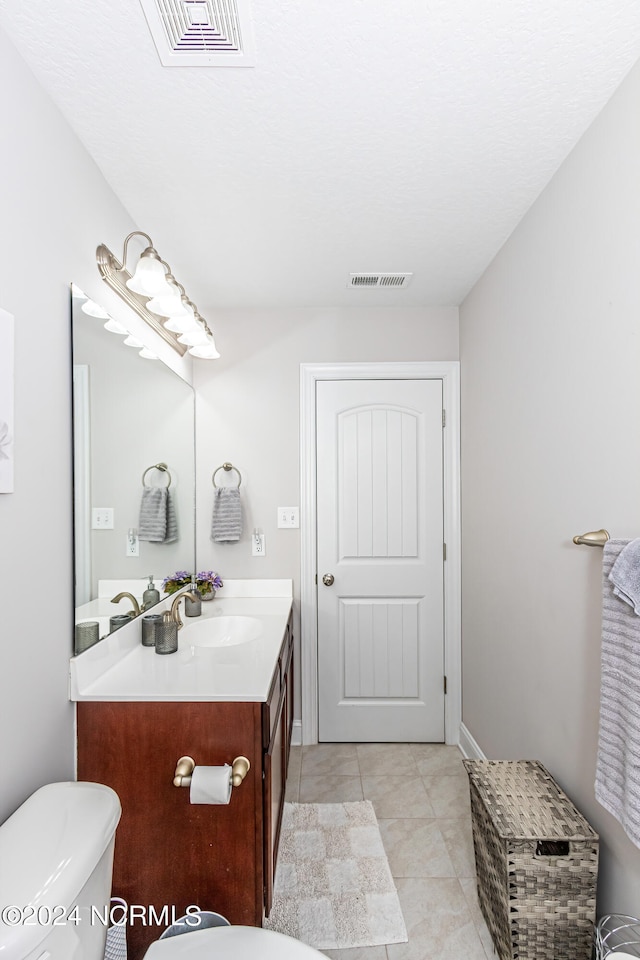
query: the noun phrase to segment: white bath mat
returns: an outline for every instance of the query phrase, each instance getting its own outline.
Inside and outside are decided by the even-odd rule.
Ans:
[[[352,803],[318,804],[285,803],[272,910],[264,924],[266,928],[288,935],[319,949],[336,949],[406,942],[408,938],[397,894],[381,838],[373,806],[370,800]]]

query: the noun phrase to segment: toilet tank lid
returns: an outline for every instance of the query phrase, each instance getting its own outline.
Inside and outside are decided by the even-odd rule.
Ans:
[[[56,906],[61,905],[72,907],[76,898],[110,843],[120,818],[121,808],[117,794],[105,785],[86,782],[59,782],[45,785],[35,792],[0,827],[0,904],[7,904]],[[2,935],[6,930],[0,925],[0,960],[2,960]]]

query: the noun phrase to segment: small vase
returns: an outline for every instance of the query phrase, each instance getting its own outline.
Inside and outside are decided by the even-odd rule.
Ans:
[[[214,599],[216,591],[213,588],[209,593],[205,594],[199,589],[201,595],[202,601],[206,602]]]

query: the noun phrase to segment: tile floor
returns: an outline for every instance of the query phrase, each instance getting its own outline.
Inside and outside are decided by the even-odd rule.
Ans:
[[[409,936],[408,944],[325,951],[328,957],[340,960],[496,960],[493,947],[477,903],[467,775],[458,748],[435,744],[393,744],[327,744],[292,748],[286,799],[293,802],[343,802],[367,799],[373,802],[391,869],[396,884]]]

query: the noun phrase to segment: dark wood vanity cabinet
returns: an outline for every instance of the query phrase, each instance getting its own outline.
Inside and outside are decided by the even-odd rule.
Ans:
[[[289,618],[266,702],[122,701],[79,701],[77,707],[78,779],[106,783],[119,794],[123,811],[116,835],[113,893],[138,908],[140,918],[129,924],[127,935],[130,960],[139,960],[167,923],[148,924],[149,916],[161,916],[165,907],[179,918],[190,904],[221,913],[233,923],[260,926],[271,906],[293,719],[293,629]],[[230,764],[237,755],[248,756],[252,766],[243,783],[233,790],[229,805],[191,805],[189,789],[172,786],[177,759],[185,754],[193,757],[198,765]]]
[[[283,809],[293,721],[293,634],[290,618],[268,700],[264,705],[263,729],[264,737],[264,804],[263,813],[265,834],[264,845],[265,908],[267,915],[271,909],[274,879]]]

